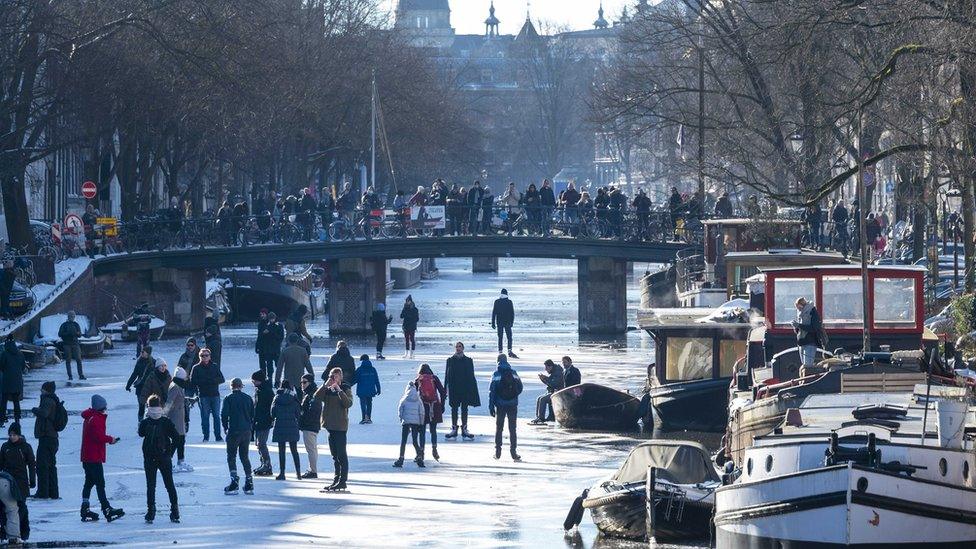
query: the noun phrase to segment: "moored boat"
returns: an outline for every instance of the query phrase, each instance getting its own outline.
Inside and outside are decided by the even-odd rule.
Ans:
[[[598,384],[586,383],[565,388],[552,394],[552,406],[556,420],[561,427],[577,429],[619,431],[636,430],[640,404],[639,399],[628,393]]]
[[[591,518],[601,533],[607,536],[639,540],[652,538],[659,542],[671,542],[708,539],[714,503],[714,491],[722,484],[704,447],[694,442],[655,440],[639,444],[614,474],[585,491],[581,502],[582,508],[590,510]]]
[[[106,324],[101,329],[104,333],[109,335],[115,340],[129,342],[137,341],[136,325],[130,325],[124,320]],[[160,339],[164,334],[167,323],[162,319],[155,316],[151,316],[150,323],[150,340],[153,341]]]
[[[649,394],[657,425],[666,430],[675,430],[679,429],[714,432],[719,432],[725,429],[728,419],[728,388],[732,377],[720,377],[718,378],[678,382],[659,385],[650,389]]]
[[[78,341],[83,358],[97,358],[104,353],[106,334],[95,327],[87,316],[78,314],[74,320],[79,324],[82,334]],[[61,340],[58,334],[60,327],[67,319],[67,314],[57,314],[41,317],[39,331],[34,342],[38,345],[53,345],[60,348]]]
[[[248,321],[258,319],[262,307],[275,312],[280,320],[289,314],[299,305],[309,305],[308,294],[292,276],[270,271],[235,269],[220,275],[230,280],[230,284],[225,286],[233,313],[235,321]]]
[[[757,437],[753,446],[745,450],[745,464],[732,475],[739,475],[731,484],[717,489],[715,514],[716,540],[718,548],[791,547],[976,547],[976,458],[971,437],[972,409],[964,402],[965,390],[955,395],[950,388],[931,389],[937,397],[925,398],[925,384],[908,393],[860,393],[808,396],[800,407],[792,410],[783,426],[770,435]]]

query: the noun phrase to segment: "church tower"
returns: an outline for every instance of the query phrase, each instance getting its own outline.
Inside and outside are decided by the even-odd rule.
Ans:
[[[500,20],[496,16],[496,11],[492,0],[489,12],[489,17],[485,20],[486,30],[486,37],[495,37],[499,36],[499,30]]]
[[[453,42],[455,32],[451,24],[451,11],[447,0],[398,0],[396,11],[395,27],[405,31],[410,35],[415,45],[423,47],[445,48],[450,46]]]

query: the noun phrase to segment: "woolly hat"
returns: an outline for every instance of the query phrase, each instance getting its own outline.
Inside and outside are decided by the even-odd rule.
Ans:
[[[312,374],[304,374],[301,379],[303,381],[307,381],[311,384],[315,385],[315,376]]]
[[[94,394],[91,398],[91,407],[98,411],[103,411],[107,409],[107,402],[105,398],[98,394]]]
[[[368,361],[369,359],[369,355],[367,354],[362,354],[359,358],[360,361]]]
[[[255,371],[251,376],[252,381],[264,382],[267,378],[266,374],[264,371],[258,370],[260,371]]]
[[[174,379],[178,379],[185,380],[187,379],[187,374],[186,370],[181,367],[177,367],[173,375]]]
[[[12,435],[15,434],[19,436],[21,436],[22,435],[21,428],[20,424],[17,422],[13,422],[8,429],[8,435]]]
[[[504,295],[508,296],[508,292],[507,289],[503,288],[501,291],[501,294]]]
[[[56,389],[56,385],[54,381],[47,381],[42,384],[41,388],[43,392],[50,393],[54,393]]]

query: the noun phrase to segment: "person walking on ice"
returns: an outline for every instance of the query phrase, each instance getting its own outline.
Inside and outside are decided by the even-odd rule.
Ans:
[[[509,298],[507,289],[502,288],[500,297],[495,300],[493,307],[491,319],[491,327],[497,330],[497,339],[498,343],[497,348],[500,355],[503,351],[503,336],[507,336],[508,357],[517,359],[518,357],[513,351],[513,337],[512,330],[514,323],[514,306],[512,302]]]
[[[254,403],[252,398],[243,391],[243,381],[239,378],[234,378],[231,382],[232,392],[224,398],[221,408],[221,423],[226,435],[226,450],[231,482],[224,490],[225,495],[237,495],[239,491],[239,480],[236,463],[238,455],[244,469],[245,477],[244,492],[249,495],[253,493],[253,484],[251,464],[248,455],[254,417]]]
[[[138,435],[143,438],[142,449],[147,491],[147,511],[144,518],[147,523],[153,523],[156,513],[155,498],[157,470],[162,478],[169,498],[171,522],[178,523],[180,519],[177,494],[173,478],[172,454],[179,440],[177,429],[173,422],[165,415],[160,398],[154,394],[147,399],[146,417],[140,421]]]
[[[517,427],[516,423],[518,406],[518,397],[524,388],[518,375],[509,364],[505,355],[500,353],[497,358],[497,368],[492,378],[489,391],[489,414],[496,419],[495,444],[495,459],[500,459],[502,450],[503,432],[505,421],[508,421],[510,448],[511,457],[515,461],[522,461],[517,452]]]
[[[468,419],[469,407],[480,407],[481,403],[472,359],[464,354],[465,345],[460,341],[455,344],[455,354],[447,359],[444,383],[451,409],[452,428],[450,432],[445,435],[445,439],[455,439],[458,434],[458,421],[460,412],[462,439],[471,440],[475,438],[468,430]]]
[[[404,460],[407,438],[411,437],[416,456],[414,460],[418,467],[424,468],[424,450],[423,444],[425,433],[423,426],[424,418],[426,412],[424,404],[421,399],[415,381],[410,381],[407,386],[398,404],[398,415],[401,422],[401,439],[399,455],[398,459],[394,462],[393,467],[402,468]]]
[[[84,421],[82,431],[80,456],[85,475],[84,484],[82,493],[81,516],[82,522],[98,521],[99,516],[90,510],[89,500],[92,488],[96,490],[103,514],[107,521],[111,522],[125,515],[124,510],[112,508],[106,496],[104,470],[104,464],[106,460],[106,445],[119,443],[120,438],[106,434],[107,408],[107,401],[101,396],[96,394],[91,397],[91,407],[82,412],[81,416]]]

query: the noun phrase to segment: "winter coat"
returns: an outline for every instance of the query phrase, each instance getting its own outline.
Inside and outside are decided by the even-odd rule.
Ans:
[[[375,368],[369,360],[363,360],[359,368],[355,370],[352,384],[356,386],[356,396],[360,398],[372,398],[381,394],[381,388],[378,374]]]
[[[190,372],[189,382],[195,389],[198,395],[202,397],[220,397],[219,387],[225,380],[218,364],[211,360],[208,364],[199,363],[195,364]]]
[[[497,394],[502,378],[503,372],[510,370],[514,377],[517,384],[521,386],[521,381],[517,373],[507,362],[500,362],[492,377],[489,390],[489,408],[492,410],[499,407],[518,407],[518,396],[510,400],[503,399]]]
[[[178,361],[178,366],[181,367],[189,374],[195,364],[199,363],[199,346],[193,351],[184,351],[181,355]]]
[[[325,369],[320,376],[323,381],[328,380],[329,374],[332,370],[337,367],[341,369],[343,374],[343,379],[345,383],[349,383],[353,381],[356,371],[355,362],[348,348],[349,347],[341,347],[332,355]]]
[[[293,387],[299,387],[302,375],[306,373],[313,373],[308,352],[300,343],[291,343],[280,353],[278,368],[275,374],[275,384],[280,385],[282,377],[290,382]]]
[[[307,330],[304,317],[300,317],[296,314],[292,314],[285,320],[285,330],[286,334],[297,333],[303,337],[308,341],[310,341],[311,337]]]
[[[23,392],[23,375],[26,364],[24,357],[14,341],[7,341],[4,345],[4,351],[0,357],[0,372],[2,372],[2,384],[0,384],[3,393],[21,395]],[[19,396],[15,400],[20,400]]]
[[[819,313],[813,304],[808,302],[802,310],[797,311],[796,319],[794,325],[798,345],[818,345],[819,341],[819,331],[821,328],[821,322]]]
[[[239,390],[235,390],[224,398],[221,409],[221,421],[223,428],[228,436],[247,432],[251,431],[254,420],[254,414],[255,408],[253,399],[250,396]]]
[[[457,407],[465,404],[471,407],[477,407],[481,405],[477,382],[474,372],[473,360],[465,355],[453,355],[447,359],[444,383],[451,407]]]
[[[563,367],[559,365],[555,365],[552,371],[544,375],[543,382],[547,388],[547,392],[551,394],[566,387]]]
[[[141,420],[138,426],[138,435],[143,438],[142,446],[142,450],[144,458],[171,458],[177,444],[177,439],[179,435],[176,425],[165,414],[160,417],[155,418],[148,416]],[[161,451],[148,436],[154,430],[156,431],[155,437],[165,437],[165,450]]]
[[[0,469],[10,474],[14,479],[20,492],[21,500],[25,499],[36,484],[36,462],[33,449],[22,435],[16,443],[7,441],[0,445]]]
[[[425,421],[425,407],[415,386],[408,385],[405,390],[399,402],[398,411],[399,418],[402,425],[424,425]]]
[[[272,441],[276,443],[283,442],[298,442],[300,438],[299,420],[301,416],[301,404],[293,392],[279,389],[272,403],[272,415],[274,422],[272,437]]]
[[[219,362],[221,357],[222,343],[222,338],[219,326],[215,321],[206,327],[204,333],[205,346],[210,350],[213,356],[213,360]]]
[[[402,330],[405,332],[415,332],[419,321],[419,310],[415,305],[411,307],[404,305],[399,317],[402,319]]]
[[[555,206],[556,202],[554,192],[552,187],[543,186],[539,190],[541,205],[545,207],[551,208]]]
[[[260,321],[258,327],[258,335],[255,345],[255,352],[263,357],[276,357],[280,354],[282,343],[284,339],[284,328],[281,323],[276,321],[272,323],[265,321]]]
[[[351,392],[351,388],[347,384],[343,383],[338,391],[334,392],[324,384],[317,389],[314,395],[315,399],[323,403],[321,418],[321,426],[329,431],[348,431],[348,410],[352,405],[353,401]]]
[[[377,333],[386,333],[388,325],[392,322],[392,317],[387,315],[384,311],[377,310],[372,313],[370,321],[372,330]]]
[[[58,401],[56,394],[41,393],[38,407],[32,409],[35,416],[34,434],[35,438],[49,437],[58,438],[58,431],[54,424],[55,414],[57,409]]]
[[[106,463],[106,445],[114,441],[114,437],[106,434],[106,427],[107,413],[89,408],[82,412],[81,416],[84,421],[82,434],[80,458],[82,463]]]
[[[301,416],[299,422],[299,426],[300,430],[318,433],[321,427],[322,402],[313,397],[317,388],[314,384],[310,384],[305,390],[301,405]]]
[[[139,394],[139,402],[144,405],[150,396],[154,394],[160,398],[161,404],[165,403],[168,395],[169,387],[172,377],[169,372],[162,373],[157,370],[153,370],[146,375]]]
[[[573,365],[567,366],[564,371],[564,376],[565,386],[568,387],[578,385],[581,383],[581,374],[578,368]]]
[[[184,388],[177,383],[176,380],[171,380],[168,390],[164,408],[164,414],[171,420],[175,427],[178,434],[182,436],[186,434],[186,421],[185,392]]]
[[[491,323],[493,326],[512,327],[514,323],[514,307],[512,301],[506,297],[499,297],[494,303],[492,312]]]
[[[446,396],[446,390],[440,379],[436,375],[428,374],[424,374],[432,376],[438,399],[433,402],[424,402],[425,406],[425,424],[431,423],[436,425],[443,422],[444,403]],[[420,381],[423,376],[422,374],[415,379],[415,384],[419,392]]]
[[[270,382],[266,381],[261,383],[256,389],[254,397],[254,410],[253,429],[256,431],[270,430],[273,425],[272,406],[275,395],[275,393],[271,386]]]
[[[80,326],[77,322],[68,320],[61,324],[59,328],[58,335],[64,345],[75,345],[79,343],[79,339],[82,334]]]
[[[151,357],[139,357],[134,365],[133,370],[128,379],[125,387],[127,392],[134,386],[137,391],[136,396],[141,397],[141,390],[147,374],[151,373],[155,370],[156,364],[155,358]],[[140,398],[140,403],[145,402]]]

